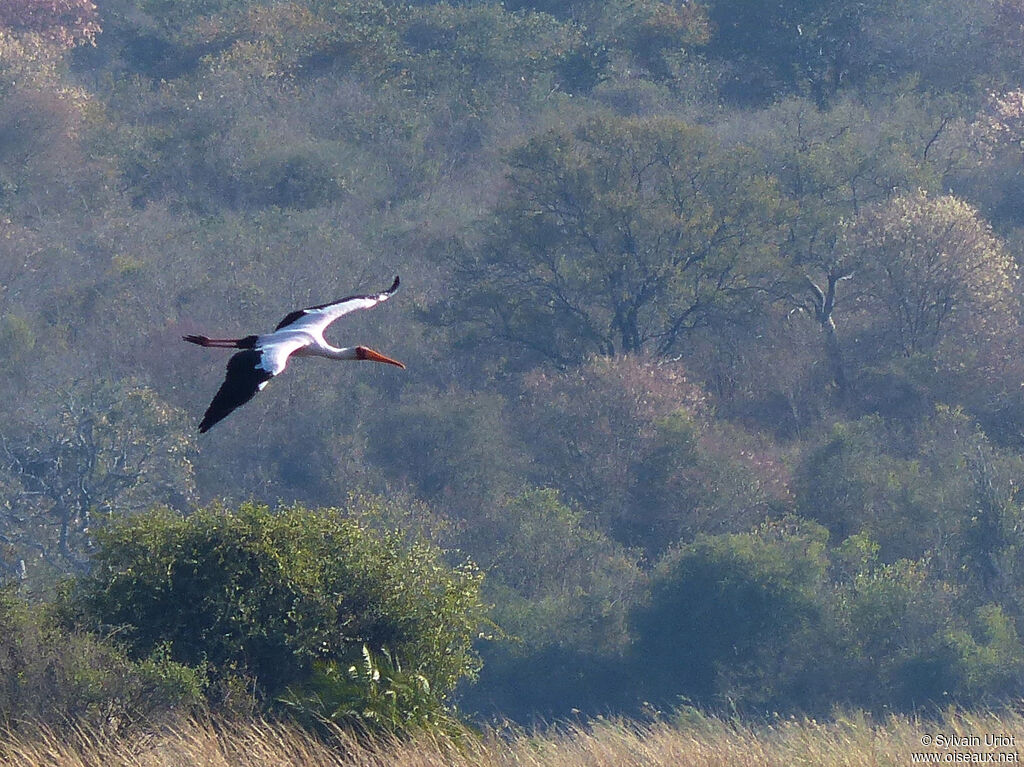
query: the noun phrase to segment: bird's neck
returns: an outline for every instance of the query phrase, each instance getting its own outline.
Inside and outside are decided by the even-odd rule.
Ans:
[[[350,347],[340,348],[325,344],[320,350],[320,355],[330,359],[341,360],[355,360],[359,359],[358,352],[356,347]]]

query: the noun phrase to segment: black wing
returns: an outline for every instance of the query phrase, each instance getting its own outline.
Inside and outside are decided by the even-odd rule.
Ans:
[[[204,433],[235,409],[251,400],[274,374],[260,367],[262,356],[260,351],[249,349],[234,354],[228,362],[226,378],[207,409],[199,426],[199,432]]]
[[[296,323],[304,318],[308,318],[311,323],[325,327],[339,317],[354,310],[369,308],[390,297],[399,288],[399,279],[397,275],[392,284],[388,289],[377,294],[351,296],[320,305],[297,310],[287,314],[276,327],[275,331]]]

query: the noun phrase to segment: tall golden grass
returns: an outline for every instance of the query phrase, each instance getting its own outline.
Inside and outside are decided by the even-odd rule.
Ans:
[[[406,740],[387,738],[365,741],[339,731],[324,741],[293,725],[262,720],[241,723],[195,717],[133,734],[106,734],[77,726],[61,730],[21,725],[0,734],[0,765],[35,767],[357,767],[705,767],[824,765],[902,766],[914,763],[914,753],[938,753],[937,763],[970,763],[972,754],[996,754],[997,763],[1020,763],[1017,741],[1024,741],[1024,717],[1018,714],[952,712],[937,720],[896,717],[876,720],[860,714],[840,716],[828,722],[793,718],[758,724],[693,715],[671,722],[644,724],[624,720],[606,719],[538,731],[488,729],[451,736],[424,735]],[[988,745],[995,736],[1013,739],[1014,745]]]

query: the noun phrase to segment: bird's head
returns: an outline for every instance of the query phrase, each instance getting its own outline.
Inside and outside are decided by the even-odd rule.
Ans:
[[[405,365],[400,362],[385,356],[376,351],[364,346],[357,346],[356,351],[357,359],[362,360],[366,360],[394,365],[404,369]]]

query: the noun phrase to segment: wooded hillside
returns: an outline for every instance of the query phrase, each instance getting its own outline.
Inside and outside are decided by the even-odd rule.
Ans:
[[[783,0],[529,0],[401,3],[388,0],[6,0],[0,10],[0,564],[8,588],[0,621],[42,649],[22,667],[46,674],[64,640],[41,635],[37,608],[90,648],[117,625],[109,652],[178,695],[224,702],[244,687],[262,706],[321,690],[351,657],[368,663],[362,695],[382,667],[418,702],[422,677],[439,709],[523,719],[693,704],[742,712],[912,709],[1019,697],[1024,678],[1024,355],[1020,269],[1024,242],[1024,6],[1017,0]],[[188,514],[221,533],[190,562],[222,562],[233,545],[289,575],[260,582],[275,612],[240,614],[238,632],[270,644],[191,645],[133,622],[145,590],[116,591],[135,561],[178,562]],[[327,333],[338,345],[367,344],[408,367],[297,360],[258,397],[200,438],[195,427],[223,377],[227,354],[181,343],[184,333],[236,336],[269,331],[292,309],[384,289],[398,273],[403,286],[386,305],[344,318]],[[336,588],[302,542],[331,519],[327,541],[359,539],[350,556],[420,562],[404,604],[373,596],[380,621],[315,650],[339,625],[315,590]],[[244,579],[189,585],[221,607]],[[293,633],[260,634],[280,616],[295,621]],[[0,710],[32,694],[0,689]],[[445,628],[429,628],[427,614],[444,603]],[[278,504],[287,523],[262,519]]]

